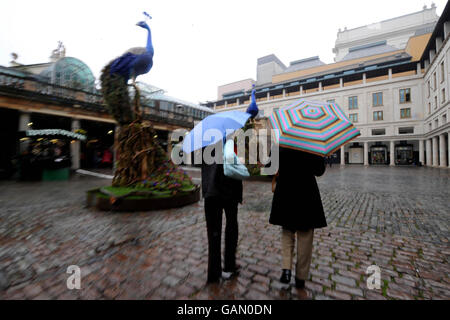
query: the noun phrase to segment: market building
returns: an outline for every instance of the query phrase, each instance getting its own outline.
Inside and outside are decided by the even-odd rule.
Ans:
[[[229,110],[245,110],[249,104],[251,84],[256,84],[256,98],[260,109],[259,122],[262,127],[268,127],[267,118],[274,110],[287,106],[300,99],[336,102],[346,113],[349,118],[361,132],[361,136],[343,147],[333,155],[335,163],[346,164],[387,165],[391,166],[417,164],[448,167],[448,138],[449,124],[448,89],[449,63],[447,38],[450,30],[448,23],[448,4],[440,18],[436,15],[436,8],[434,4],[429,8],[425,7],[421,11],[349,30],[339,31],[334,50],[336,63],[326,64],[316,57],[292,61],[288,67],[273,54],[258,59],[256,80],[248,79],[218,87],[218,99],[204,104],[218,112]]]
[[[0,178],[11,176],[15,161],[23,154],[31,151],[29,144],[37,141],[30,136],[31,131],[55,129],[61,130],[57,134],[66,133],[66,139],[47,139],[39,138],[41,143],[47,140],[58,146],[58,151],[68,155],[72,169],[97,167],[105,153],[114,153],[113,145],[117,127],[115,121],[108,113],[104,104],[95,78],[89,67],[77,58],[66,56],[66,50],[60,42],[58,48],[53,51],[49,62],[29,65],[24,65],[17,62],[17,54],[13,54],[13,60],[8,67],[0,66],[0,138],[3,145],[0,157]],[[142,95],[141,102],[145,118],[151,120],[157,133],[156,137],[167,151],[171,149],[170,133],[177,128],[192,129],[195,122],[214,112],[211,109],[169,96],[162,89],[143,83],[139,83]],[[86,135],[86,141],[70,138],[66,132]],[[112,165],[112,157],[108,156],[108,165]],[[40,131],[43,135],[55,132]]]

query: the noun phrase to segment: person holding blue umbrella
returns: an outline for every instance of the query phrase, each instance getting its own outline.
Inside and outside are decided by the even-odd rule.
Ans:
[[[204,200],[205,213],[208,241],[208,263],[207,284],[218,283],[224,277],[229,278],[237,274],[236,255],[238,239],[238,206],[243,200],[243,187],[242,180],[224,175],[224,163],[215,161],[209,164],[202,159],[201,171],[202,177],[202,193]],[[246,112],[236,111],[231,111],[214,114],[202,120],[185,138],[183,142],[183,151],[187,153],[202,149],[202,156],[207,146],[214,147],[211,156],[215,157],[214,151],[223,150],[223,146],[227,136],[244,126],[248,119],[256,117],[255,108],[257,108],[254,98],[254,89],[253,87],[252,102]],[[222,215],[224,211],[226,216],[225,237],[224,269],[221,265],[221,245]],[[209,135],[207,130],[211,130],[217,134]]]

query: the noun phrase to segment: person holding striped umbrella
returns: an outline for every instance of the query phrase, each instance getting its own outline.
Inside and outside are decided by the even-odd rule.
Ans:
[[[297,257],[295,279],[296,288],[303,289],[308,275],[312,256],[314,229],[327,227],[325,215],[316,179],[324,174],[326,169],[324,157],[332,154],[343,145],[360,135],[360,134],[337,104],[300,100],[289,106],[278,110],[269,117],[269,122],[275,133],[276,140],[280,148],[279,153],[279,167],[272,190],[274,194],[269,222],[282,227],[281,239],[282,249],[282,274],[279,281],[288,285],[291,281],[291,271],[296,236],[297,238]]]

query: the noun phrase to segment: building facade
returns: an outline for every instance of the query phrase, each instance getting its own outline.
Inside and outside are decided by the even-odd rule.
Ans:
[[[275,110],[289,105],[300,99],[336,102],[346,113],[349,118],[361,132],[361,136],[347,145],[334,155],[335,162],[343,164],[386,165],[398,165],[421,164],[435,166],[448,167],[448,92],[449,62],[447,37],[450,29],[445,22],[447,18],[447,7],[438,21],[435,11],[435,6],[420,12],[379,23],[392,26],[381,28],[386,30],[385,39],[380,32],[372,39],[363,42],[347,41],[355,47],[341,45],[336,52],[336,63],[325,64],[315,57],[294,62],[283,71],[272,74],[270,83],[261,84],[257,81],[256,94],[261,117],[267,117]],[[249,103],[250,91],[208,103],[207,106],[219,111],[234,109],[244,111]],[[408,28],[399,28],[397,34],[407,37],[405,43],[391,42],[396,25],[409,25]],[[264,59],[266,63],[277,64],[282,70],[283,66],[279,60],[269,56]],[[431,88],[428,94],[427,82],[431,82]],[[341,36],[336,43],[344,43]],[[357,29],[345,31],[350,34]]]

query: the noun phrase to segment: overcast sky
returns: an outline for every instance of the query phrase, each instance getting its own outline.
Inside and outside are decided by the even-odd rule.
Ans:
[[[56,48],[58,39],[64,42],[67,55],[81,59],[90,67],[97,78],[104,65],[131,47],[146,46],[146,31],[134,25],[144,18],[141,11],[147,11],[153,18],[150,23],[155,51],[153,68],[148,74],[137,79],[167,90],[167,94],[196,103],[217,99],[217,86],[248,78],[255,79],[257,58],[273,53],[286,65],[291,61],[318,55],[325,63],[332,63],[334,56],[332,52],[339,28],[353,28],[421,10],[425,4],[430,7],[432,2],[423,0],[342,0],[338,1],[328,0],[305,1],[295,0],[221,0],[130,0],[126,1],[100,0],[53,1],[49,0],[30,1],[18,0],[0,0],[0,65],[8,66],[11,59],[10,52],[19,53],[18,62],[28,64],[47,62],[52,50]],[[442,13],[447,1],[435,0],[438,16]]]

